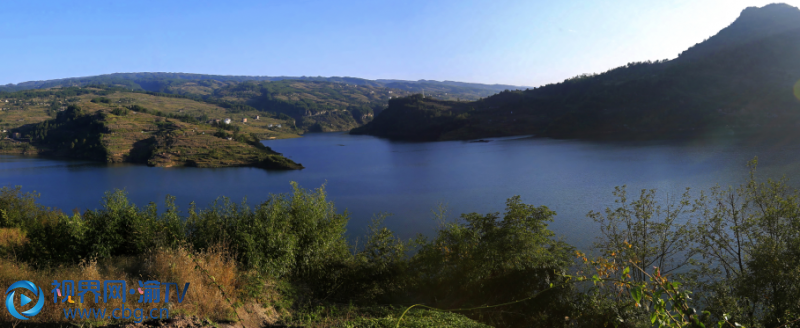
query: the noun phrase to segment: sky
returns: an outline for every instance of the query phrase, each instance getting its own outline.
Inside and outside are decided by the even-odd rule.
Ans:
[[[4,0],[0,8],[0,84],[125,72],[174,72],[233,75],[304,76],[350,76],[370,79],[443,80],[524,86],[537,86],[557,82],[584,73],[598,73],[635,61],[671,59],[691,46],[708,38],[734,21],[745,7],[765,5],[775,1],[743,0],[588,0],[526,1],[479,0],[329,1],[298,0],[276,1],[85,1],[77,2]],[[783,1],[800,8],[800,0]]]

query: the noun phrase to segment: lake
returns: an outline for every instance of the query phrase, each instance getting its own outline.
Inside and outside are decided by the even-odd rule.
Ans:
[[[317,133],[298,138],[263,142],[307,168],[299,171],[267,171],[255,168],[161,168],[125,164],[119,165],[4,155],[0,157],[0,186],[22,185],[24,190],[41,192],[41,203],[71,213],[72,209],[98,208],[104,192],[117,188],[126,190],[137,205],[144,205],[152,201],[162,205],[166,194],[174,195],[183,210],[193,201],[203,208],[221,195],[238,202],[246,197],[251,206],[266,200],[270,193],[290,192],[290,181],[297,181],[303,188],[312,189],[325,184],[329,197],[341,211],[347,209],[352,214],[349,229],[352,238],[361,235],[375,213],[392,212],[385,224],[405,239],[420,233],[430,233],[437,225],[430,211],[440,203],[446,203],[453,218],[468,212],[502,212],[507,198],[520,194],[524,203],[547,206],[559,213],[549,227],[568,242],[583,249],[588,248],[598,230],[596,224],[585,216],[589,210],[599,211],[613,204],[612,192],[615,186],[627,184],[630,195],[643,188],[654,188],[676,194],[691,186],[694,190],[706,189],[714,185],[739,185],[747,176],[746,161],[759,156],[759,176],[773,178],[787,175],[793,185],[798,186],[796,173],[800,163],[800,143],[792,140],[724,137],[690,141],[593,142],[522,137],[493,139],[489,142],[395,142],[368,136],[353,136],[343,133]]]

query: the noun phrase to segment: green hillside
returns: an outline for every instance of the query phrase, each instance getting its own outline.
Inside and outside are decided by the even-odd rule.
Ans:
[[[429,112],[426,117],[437,117],[433,122],[421,122],[417,108],[433,107],[434,100],[418,99],[394,102],[369,125],[353,131],[401,139],[418,139],[424,134],[426,140],[463,139],[522,134],[564,138],[653,138],[695,135],[709,133],[776,133],[795,130],[800,122],[800,9],[786,5],[774,4],[759,8],[749,8],[730,26],[705,42],[693,47],[674,60],[633,63],[598,74],[578,76],[559,83],[522,91],[507,91],[478,101],[446,103],[444,110]],[[429,126],[424,133],[412,127]]]
[[[9,153],[22,152],[61,157],[105,161],[111,163],[120,162],[145,163],[151,166],[184,166],[207,167],[252,166],[273,169],[298,169],[302,167],[261,144],[257,137],[234,130],[230,132],[206,125],[189,123],[139,111],[120,108],[86,111],[75,105],[69,105],[67,109],[58,112],[56,117],[37,124],[25,125],[13,131],[24,136],[0,141],[0,151]]]
[[[64,158],[73,158],[112,162],[144,163],[154,166],[194,166],[201,167],[252,166],[276,169],[303,168],[261,144],[260,140],[297,137],[292,127],[292,119],[282,119],[251,109],[227,109],[217,105],[174,96],[166,97],[114,88],[73,88],[27,91],[0,94],[0,109],[0,124],[3,128],[4,139],[0,140],[0,153],[38,154]]]
[[[104,108],[110,108],[138,106],[145,108],[160,116],[189,120],[193,123],[206,123],[216,120],[232,119],[228,126],[236,127],[246,133],[254,133],[265,139],[277,139],[297,137],[296,131],[292,127],[293,120],[289,116],[262,112],[243,104],[224,101],[208,101],[176,95],[151,93],[142,91],[131,92],[120,88],[102,86],[58,88],[43,90],[29,90],[10,93],[0,92],[0,128],[11,130],[27,124],[38,123],[55,117],[58,112],[64,110],[70,104],[78,105],[84,109],[92,111]]]
[[[504,90],[519,88],[507,85],[491,85],[446,81],[442,82],[436,81],[371,80],[348,77],[308,77],[230,76],[178,73],[117,73],[105,75],[19,83],[0,86],[0,94],[35,90],[89,87],[114,88],[140,93],[151,93],[158,96],[177,95],[229,109],[252,111],[257,110],[288,115],[285,119],[292,118],[296,132],[317,131],[344,131],[360,126],[371,120],[373,116],[386,107],[389,99],[417,93],[425,93],[430,97],[446,100],[477,100]]]
[[[383,109],[391,97],[406,96],[410,93],[395,89],[361,85],[326,82],[284,80],[273,82],[245,82],[221,88],[214,91],[213,97],[223,101],[240,102],[261,111],[284,114],[294,119],[298,128],[305,131],[339,131],[351,129],[370,121],[375,113]]]

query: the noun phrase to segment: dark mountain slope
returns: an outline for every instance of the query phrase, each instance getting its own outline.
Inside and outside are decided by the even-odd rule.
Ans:
[[[682,53],[678,58],[683,61],[692,60],[713,55],[728,48],[741,46],[756,42],[761,39],[785,33],[800,28],[800,10],[787,4],[771,4],[761,8],[755,7],[747,7],[736,21],[707,40],[692,47]]]
[[[672,136],[684,136],[717,131],[732,132],[794,130],[800,122],[800,102],[793,91],[800,78],[800,25],[800,10],[786,5],[770,5],[762,8],[749,8],[729,27],[707,41],[692,48],[675,60],[633,63],[596,75],[584,75],[532,90],[504,92],[479,101],[449,104],[453,109],[442,111],[436,128],[439,133],[422,133],[416,131],[403,135],[395,133],[391,137],[401,139],[418,139],[418,135],[437,135],[429,140],[478,138],[514,134],[535,134],[541,136],[569,138],[652,138]],[[356,132],[387,136],[383,131],[398,129],[388,127],[396,122],[411,122],[401,117],[410,110],[392,104],[372,122]],[[420,121],[413,124],[423,126]]]

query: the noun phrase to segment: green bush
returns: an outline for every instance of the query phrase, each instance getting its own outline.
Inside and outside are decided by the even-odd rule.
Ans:
[[[238,255],[239,261],[247,268],[253,268],[275,277],[291,276],[310,279],[324,275],[325,266],[329,263],[343,260],[348,254],[348,246],[344,235],[348,214],[337,214],[333,203],[327,201],[323,187],[312,192],[303,189],[293,182],[293,193],[289,195],[274,195],[254,209],[249,208],[244,202],[240,205],[235,204],[226,198],[216,201],[211,208],[198,212],[192,209],[187,220],[187,229],[189,241],[199,250],[221,242],[229,244]]]
[[[67,216],[59,213],[48,218],[40,218],[27,226],[27,234],[28,242],[25,246],[23,254],[24,259],[38,266],[44,266],[71,263],[75,263],[87,257],[88,251],[85,242],[86,225],[79,215]]]
[[[563,242],[553,239],[554,235],[546,226],[556,213],[543,206],[537,207],[522,203],[518,195],[507,200],[505,214],[501,217],[498,212],[484,215],[475,213],[461,214],[461,222],[444,222],[432,240],[420,239],[420,249],[411,262],[418,287],[416,294],[422,298],[422,303],[442,308],[467,308],[504,303],[527,298],[550,287],[550,283],[559,284],[562,280],[561,276],[572,262],[571,257],[572,247]],[[537,298],[505,307],[502,311],[492,308],[470,311],[469,315],[494,325],[528,325],[538,322],[563,323],[564,317],[569,315],[569,293],[563,287],[549,291]]]
[[[86,211],[83,216],[84,223],[86,227],[85,237],[87,241],[86,245],[89,256],[101,258],[124,255],[138,255],[143,254],[157,246],[168,246],[177,244],[184,236],[181,221],[174,203],[174,197],[168,196],[166,200],[166,211],[159,215],[156,205],[152,203],[141,209],[128,201],[126,192],[119,190],[112,192],[107,192],[103,199],[103,208],[96,210]]]
[[[409,272],[409,258],[410,242],[405,242],[394,236],[393,232],[383,225],[384,216],[379,216],[369,227],[369,232],[364,240],[362,249],[356,249],[358,242],[353,247],[353,255],[339,261],[327,263],[326,274],[315,278],[309,284],[323,297],[334,301],[345,302],[355,302],[359,304],[391,303],[405,296],[413,282]]]
[[[91,102],[96,103],[100,103],[109,104],[111,103],[111,99],[104,97],[97,97],[92,99],[91,98]]]
[[[0,216],[0,228],[23,228],[24,224],[35,221],[38,216],[47,211],[43,206],[36,204],[36,200],[40,195],[34,192],[23,193],[20,185],[13,188],[5,186],[0,189]]]
[[[116,108],[112,110],[111,113],[118,116],[127,116],[129,111],[128,109],[122,108]]]
[[[103,208],[96,210],[88,210],[81,215],[77,213],[70,217],[55,211],[42,211],[33,219],[27,220],[24,226],[29,241],[27,245],[25,254],[29,260],[41,265],[68,263],[76,263],[85,259],[100,259],[116,256],[141,255],[158,246],[175,246],[184,242],[184,226],[174,203],[174,197],[168,196],[166,202],[167,210],[158,216],[156,205],[152,203],[141,209],[129,202],[125,191],[117,190],[113,192],[107,192],[103,199]]]

